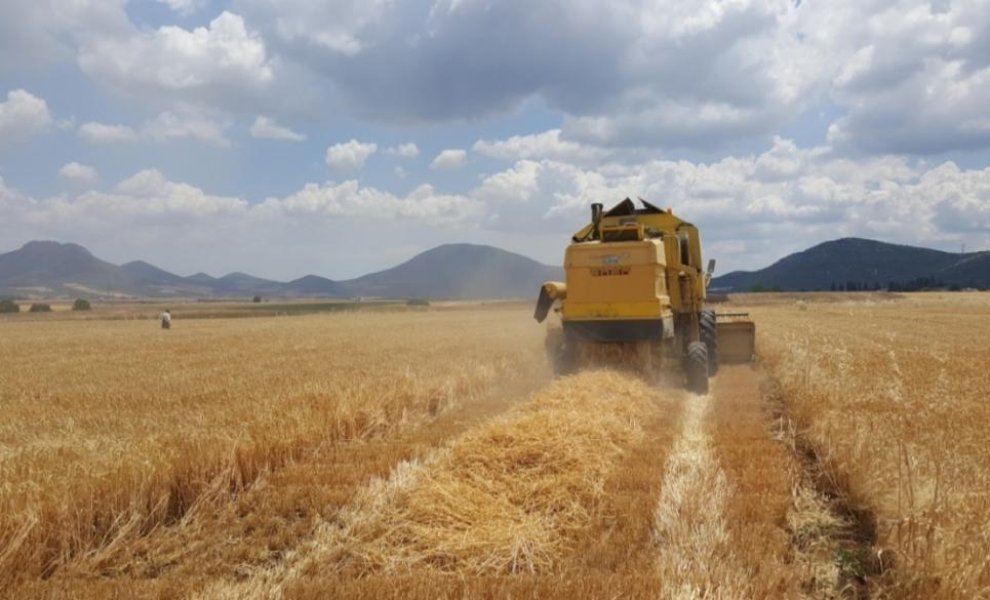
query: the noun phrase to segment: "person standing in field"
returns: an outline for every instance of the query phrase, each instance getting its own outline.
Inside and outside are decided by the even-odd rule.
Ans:
[[[171,317],[170,310],[166,309],[161,315],[161,329],[170,329],[171,325]]]

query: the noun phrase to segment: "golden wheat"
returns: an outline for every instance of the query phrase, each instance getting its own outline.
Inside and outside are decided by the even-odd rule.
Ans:
[[[758,352],[780,386],[787,409],[833,479],[835,487],[846,494],[851,509],[876,518],[864,517],[862,525],[875,537],[874,555],[849,557],[851,569],[887,571],[873,582],[879,592],[896,597],[969,598],[990,596],[990,501],[990,446],[986,442],[986,425],[990,420],[990,406],[985,399],[990,386],[990,298],[982,294],[917,294],[898,301],[809,304],[803,309],[793,306],[753,307],[759,325]]]
[[[47,575],[68,561],[179,521],[203,502],[236,494],[262,475],[323,444],[390,434],[540,365],[539,334],[526,327],[506,325],[496,309],[480,312],[375,314],[262,319],[178,321],[172,331],[161,331],[148,321],[116,322],[5,323],[0,343],[0,401],[4,413],[0,435],[0,587],[16,580]],[[520,350],[519,341],[531,335],[533,351]]]
[[[883,597],[969,598],[990,596],[990,529],[987,525],[990,453],[982,430],[990,415],[984,399],[990,384],[990,302],[984,295],[853,295],[750,296],[759,331],[758,352],[783,408],[763,397],[757,369],[724,366],[706,399],[656,385],[625,371],[596,370],[561,379],[529,395],[547,378],[540,328],[532,324],[528,306],[317,315],[288,318],[178,320],[168,333],[119,309],[108,322],[93,315],[0,321],[0,594],[59,598],[145,597],[434,598],[493,597],[840,597],[868,592]]]

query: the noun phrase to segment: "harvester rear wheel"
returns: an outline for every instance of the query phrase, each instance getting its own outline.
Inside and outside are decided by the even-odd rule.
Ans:
[[[699,325],[700,331],[700,338],[706,347],[708,364],[707,368],[709,376],[714,376],[717,372],[719,368],[718,351],[717,328],[716,318],[714,310],[706,309],[701,312]]]
[[[707,394],[709,390],[709,384],[708,373],[709,371],[707,349],[704,343],[696,341],[688,344],[687,353],[685,359],[685,371],[687,379],[687,387],[689,391],[699,394]]]

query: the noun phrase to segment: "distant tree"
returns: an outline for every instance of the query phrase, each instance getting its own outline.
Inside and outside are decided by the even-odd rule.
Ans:
[[[32,303],[28,311],[33,313],[37,312],[51,312],[51,308],[49,304],[45,303]]]
[[[252,299],[252,302],[255,303],[259,303],[263,300],[262,299],[259,295],[255,295]]]
[[[750,292],[759,293],[766,292],[767,290],[766,286],[761,283],[756,283],[751,286]]]
[[[8,299],[0,299],[0,313],[18,313],[21,307],[12,300]]]
[[[954,283],[949,286],[948,290],[951,291],[955,292],[962,291],[962,287],[959,283]]]
[[[91,306],[89,301],[80,298],[75,300],[72,306],[72,311],[86,311],[91,310]]]
[[[836,284],[833,280],[831,283],[830,291],[835,292],[837,288]]]

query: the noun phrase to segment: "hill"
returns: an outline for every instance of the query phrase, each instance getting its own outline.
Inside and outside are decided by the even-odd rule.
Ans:
[[[851,285],[858,289],[918,287],[926,280],[934,284],[955,285],[966,287],[990,288],[990,251],[962,254],[856,238],[842,238],[817,245],[807,250],[789,255],[763,269],[756,271],[737,271],[715,278],[712,283],[713,288],[737,291],[748,291],[757,287],[790,291],[811,290],[850,289]]]
[[[340,283],[350,296],[398,298],[437,298],[458,299],[481,298],[518,298],[535,297],[541,284],[549,279],[560,279],[563,274],[561,268],[544,265],[526,257],[489,246],[466,244],[446,244],[424,252],[396,267]]]
[[[562,277],[561,269],[544,265],[523,256],[488,246],[461,244],[444,245],[425,252],[395,267],[347,281],[336,281],[315,275],[308,275],[289,282],[280,282],[236,272],[217,278],[201,272],[188,277],[179,276],[143,261],[133,261],[120,266],[98,259],[82,246],[47,241],[26,243],[22,248],[0,255],[0,295],[20,297],[247,297],[258,295],[269,297],[356,297],[452,299],[517,298],[534,296],[545,279]]]
[[[0,255],[0,291],[20,290],[52,295],[98,295],[112,290],[119,293],[130,294],[139,292],[131,276],[117,266],[94,257],[87,249],[76,244],[65,244],[49,241],[34,241],[26,244],[18,250]]]

